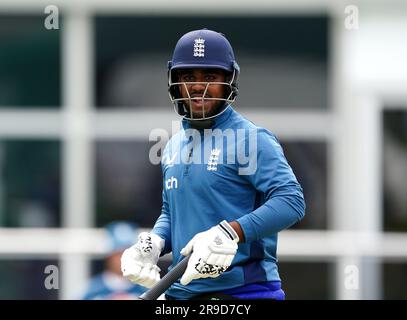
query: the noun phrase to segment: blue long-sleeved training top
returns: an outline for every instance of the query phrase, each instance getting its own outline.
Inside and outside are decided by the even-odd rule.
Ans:
[[[252,123],[229,106],[221,115],[217,116],[211,129],[199,130],[191,129],[187,121],[183,120],[181,130],[170,139],[164,150],[161,164],[163,175],[162,211],[154,226],[153,232],[165,240],[164,254],[172,251],[173,261],[171,268],[182,259],[180,251],[193,236],[214,226],[223,220],[230,222],[236,220],[243,230],[245,242],[239,244],[237,253],[230,268],[217,278],[196,279],[184,286],[177,281],[167,290],[167,294],[179,299],[188,299],[200,293],[221,291],[258,282],[280,280],[277,267],[277,233],[289,227],[300,220],[305,215],[305,205],[302,189],[286,159],[279,143],[271,132]]]

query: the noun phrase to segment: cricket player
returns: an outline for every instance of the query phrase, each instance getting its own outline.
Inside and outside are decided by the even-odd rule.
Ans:
[[[165,148],[162,159],[163,182],[162,211],[151,232],[140,234],[138,242],[122,254],[122,274],[133,282],[150,288],[161,279],[157,262],[161,255],[172,252],[174,266],[185,256],[191,255],[187,268],[181,279],[170,287],[165,294],[167,299],[270,299],[281,300],[285,298],[277,265],[277,232],[288,228],[303,218],[305,211],[305,205],[302,189],[286,159],[278,140],[269,130],[256,126],[233,109],[231,105],[238,94],[238,78],[240,70],[229,42],[223,34],[206,29],[189,32],[180,38],[175,47],[172,59],[168,64],[168,91],[176,111],[182,118],[182,129],[170,139]]]

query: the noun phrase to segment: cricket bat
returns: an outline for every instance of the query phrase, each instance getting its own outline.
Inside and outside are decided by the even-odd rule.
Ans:
[[[155,300],[162,294],[176,281],[182,276],[185,271],[187,267],[190,256],[184,258],[173,268],[158,282],[151,288],[140,296],[137,300]]]

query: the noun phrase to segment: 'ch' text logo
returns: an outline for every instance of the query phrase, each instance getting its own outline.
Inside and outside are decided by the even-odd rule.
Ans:
[[[172,176],[172,177],[168,179],[165,181],[165,185],[167,190],[176,189],[177,189],[178,185],[177,179],[176,178]]]

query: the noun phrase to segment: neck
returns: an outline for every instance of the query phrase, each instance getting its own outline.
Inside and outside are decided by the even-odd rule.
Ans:
[[[188,122],[191,128],[198,129],[207,129],[211,128],[214,124],[214,119],[208,119],[206,120],[188,120]]]

